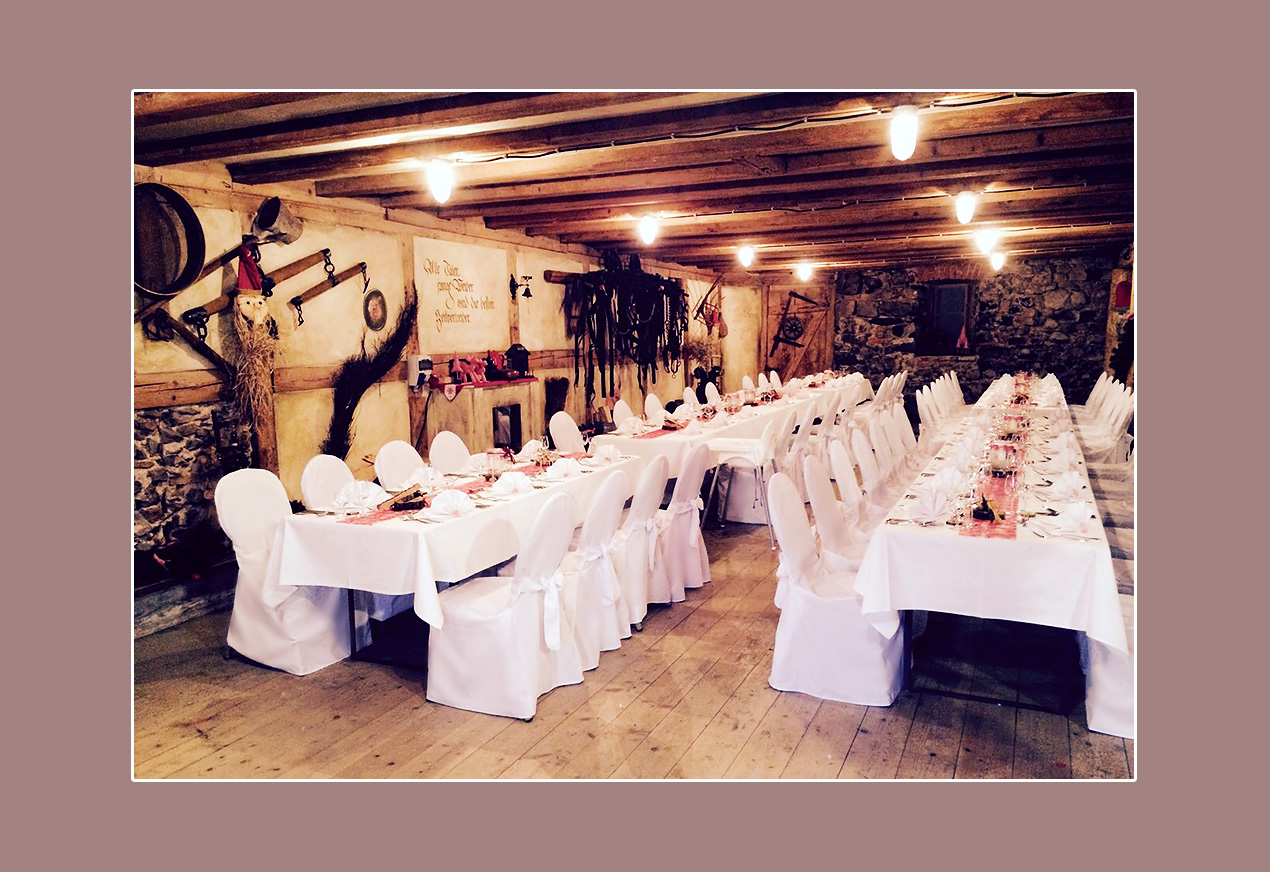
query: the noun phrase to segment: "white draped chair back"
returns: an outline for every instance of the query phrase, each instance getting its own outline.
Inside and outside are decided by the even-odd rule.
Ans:
[[[880,408],[867,421],[868,437],[883,478],[888,480],[894,479],[898,467],[898,463],[889,440],[886,435],[884,423],[885,419],[885,410]]]
[[[716,384],[712,382],[707,382],[704,389],[708,405],[717,406],[722,402],[722,396]]]
[[[844,516],[853,527],[863,533],[873,528],[877,522],[877,510],[871,510],[861,490],[847,445],[843,442],[835,442],[829,446],[830,464],[837,487]]]
[[[743,390],[751,391],[755,391],[755,384],[753,379],[748,375],[743,375],[741,382]]]
[[[429,629],[427,700],[460,709],[523,719],[534,717],[538,697],[556,687],[584,681],[571,614],[562,604],[564,577],[561,566],[577,523],[576,504],[568,494],[556,494],[544,503],[519,548],[514,577],[489,576],[467,580],[440,592],[442,623]]]
[[[620,427],[623,422],[634,416],[634,413],[628,403],[619,398],[614,405],[612,413],[613,422],[616,427]]]
[[[805,459],[805,480],[820,545],[821,558],[827,568],[834,571],[855,570],[860,566],[868,542],[863,537],[857,536],[847,521],[843,508],[835,496],[828,469],[821,459],[815,456],[810,456]]]
[[[644,403],[644,417],[647,423],[659,426],[662,424],[664,416],[664,408],[658,397],[653,392],[646,395]]]
[[[622,600],[621,584],[613,559],[616,536],[629,489],[627,475],[621,470],[613,470],[599,486],[588,507],[576,548],[567,555],[564,565],[565,578],[564,603],[573,616],[575,639],[583,671],[598,667],[601,652],[619,649],[622,639],[631,636],[631,624],[627,619],[627,609]]]
[[[232,543],[239,568],[226,644],[240,654],[254,661],[295,675],[306,675],[350,656],[347,596],[342,589],[318,587],[295,587],[277,607],[266,604],[264,597],[266,573],[278,528],[292,511],[285,487],[271,471],[260,469],[242,469],[227,474],[218,482],[213,497],[218,522]]]
[[[694,410],[698,408],[700,404],[693,388],[689,386],[685,386],[683,390],[682,397],[683,405],[688,408]]]
[[[902,446],[906,454],[910,457],[916,458],[919,448],[917,438],[912,428],[912,424],[902,403],[898,402],[893,405],[891,413],[894,424],[894,430],[898,435]]]
[[[429,446],[429,459],[433,468],[444,475],[452,475],[468,470],[471,460],[471,452],[460,436],[452,431],[441,430],[432,440]]]
[[[850,437],[851,455],[860,471],[861,485],[868,501],[877,507],[885,507],[888,502],[883,472],[879,466],[868,436],[860,428],[852,428]]]
[[[902,683],[903,629],[886,639],[860,614],[860,597],[853,592],[854,572],[827,572],[819,557],[804,508],[793,482],[782,474],[776,474],[768,487],[780,556],[776,601],[781,610],[775,638],[769,683],[774,689],[808,694],[819,698],[870,706],[889,706],[898,696]]]
[[[331,455],[319,454],[310,459],[306,464],[301,476],[301,492],[303,503],[307,509],[319,511],[329,510],[335,498],[343,487],[354,480],[354,475],[343,459]]]
[[[628,625],[641,629],[645,617],[651,589],[669,590],[669,583],[665,576],[664,561],[657,559],[658,535],[657,513],[668,482],[668,459],[663,455],[657,455],[645,467],[636,486],[629,510],[622,524],[614,554],[614,561],[621,587],[621,601],[626,613],[625,619]],[[654,581],[654,573],[660,574]]]
[[[700,443],[691,449],[683,462],[667,508],[659,512],[659,557],[663,562],[667,584],[665,588],[650,587],[650,602],[679,602],[685,599],[685,589],[698,588],[710,580],[709,559],[701,529],[701,515],[704,504],[700,494],[706,471],[712,459],[711,451],[708,443]],[[652,583],[659,582],[655,576]]]
[[[803,482],[803,459],[813,451],[812,444],[812,423],[816,415],[817,403],[811,403],[797,416],[797,429],[791,440],[783,469],[794,481],[800,492],[805,494],[805,486]]]
[[[586,449],[582,435],[576,422],[568,412],[562,410],[553,414],[548,423],[551,439],[556,451],[569,454],[584,453]]]
[[[391,493],[403,490],[408,479],[425,466],[423,459],[413,445],[402,440],[393,440],[382,446],[376,456],[374,466],[377,478],[384,489]],[[465,449],[464,456],[465,465],[468,457]]]

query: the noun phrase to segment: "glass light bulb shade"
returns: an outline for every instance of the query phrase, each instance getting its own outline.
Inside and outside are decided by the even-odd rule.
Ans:
[[[454,174],[452,166],[449,162],[434,158],[428,165],[426,175],[427,183],[431,194],[438,203],[445,203],[450,197],[453,189],[454,179]]]
[[[738,252],[738,258],[742,266],[747,268],[753,263],[755,252],[753,247],[748,245],[740,248]]]
[[[640,238],[644,244],[652,244],[655,240],[657,236],[659,227],[659,222],[656,216],[650,215],[645,215],[638,221],[637,230]]]
[[[890,127],[891,146],[894,157],[899,160],[906,160],[914,154],[918,131],[918,118],[916,110],[910,106],[900,106],[893,109]]]
[[[1000,251],[993,251],[990,256],[990,263],[994,271],[999,271],[1004,265],[1006,258],[1005,253]]]
[[[966,224],[972,220],[977,203],[977,198],[972,192],[964,191],[957,195],[955,202],[956,213],[959,223]]]
[[[799,279],[803,281],[809,280],[812,275],[813,270],[811,264],[803,262],[805,263],[799,263],[796,268],[796,274]]]
[[[985,254],[991,252],[995,247],[999,239],[999,232],[991,228],[984,228],[975,233],[975,241],[980,251]]]

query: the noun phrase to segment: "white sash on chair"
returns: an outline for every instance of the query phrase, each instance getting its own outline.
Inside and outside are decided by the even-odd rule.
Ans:
[[[513,581],[512,591],[514,596],[519,597],[522,593],[545,592],[544,601],[543,626],[545,639],[548,648],[553,651],[560,650],[560,629],[561,619],[560,592],[564,583],[564,575],[558,571],[552,575],[533,578],[516,577]]]

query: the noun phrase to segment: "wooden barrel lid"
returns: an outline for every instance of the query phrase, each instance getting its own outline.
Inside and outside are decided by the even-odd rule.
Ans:
[[[173,190],[157,183],[142,183],[134,186],[134,288],[151,297],[171,297],[188,287],[201,272],[206,252],[204,234],[197,215],[187,201]]]

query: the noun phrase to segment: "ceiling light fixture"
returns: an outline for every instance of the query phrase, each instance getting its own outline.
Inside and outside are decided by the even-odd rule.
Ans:
[[[452,165],[447,161],[439,159],[434,159],[429,162],[426,173],[426,178],[429,190],[435,200],[439,203],[446,203],[451,195],[454,183],[454,173]]]
[[[811,278],[813,271],[811,264],[803,261],[796,266],[796,276],[802,281],[807,281]]]
[[[659,221],[656,216],[649,214],[642,217],[639,221],[637,227],[638,233],[640,238],[644,244],[649,245],[653,243],[657,237],[659,228]]]
[[[895,158],[902,161],[906,160],[914,154],[918,130],[918,118],[916,109],[911,106],[899,106],[892,110],[892,118],[890,124],[891,150]]]
[[[962,224],[969,224],[973,217],[977,203],[977,199],[976,195],[968,191],[963,191],[957,195],[955,201],[956,213],[958,221]]]
[[[740,248],[738,252],[738,258],[742,266],[748,268],[752,263],[754,259],[755,251],[752,246],[747,245]]]
[[[990,263],[994,271],[999,271],[1003,266],[1007,257],[1004,252],[997,250],[999,251],[993,251],[990,256]]]
[[[980,251],[985,254],[990,252],[995,248],[1000,236],[999,232],[992,228],[983,228],[975,233],[975,241]]]

